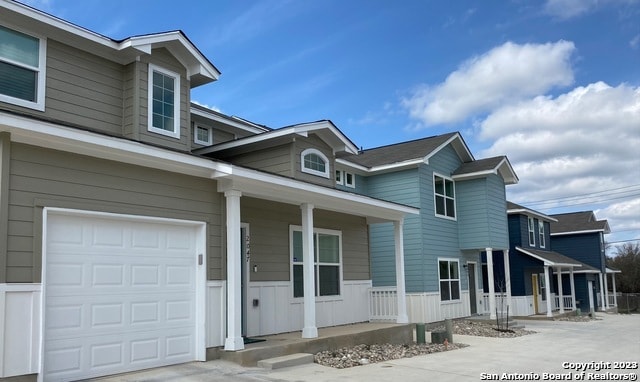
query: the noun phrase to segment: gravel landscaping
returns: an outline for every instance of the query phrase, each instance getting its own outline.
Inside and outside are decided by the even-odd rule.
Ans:
[[[502,331],[496,330],[495,322],[487,320],[486,322],[482,322],[465,320],[453,320],[453,334],[489,337],[510,338],[537,333],[534,331],[517,328],[513,329],[511,328],[507,331]],[[427,329],[431,331],[436,331],[445,330],[443,323],[442,325],[432,326]]]

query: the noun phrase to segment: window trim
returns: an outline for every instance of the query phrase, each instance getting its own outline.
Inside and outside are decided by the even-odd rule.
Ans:
[[[540,220],[538,220],[538,237],[540,248],[545,248],[546,244],[545,235],[544,222]]]
[[[342,185],[351,188],[356,188],[356,177],[354,173],[348,172],[344,170],[336,170],[336,184],[338,185]],[[349,177],[351,177],[351,182],[348,181]]]
[[[437,217],[442,218],[454,221],[457,221],[456,191],[455,188],[455,181],[451,178],[441,174],[434,172],[432,180],[433,180],[433,192],[434,214]],[[436,198],[439,196],[445,198],[445,215],[439,214],[437,211]],[[436,193],[436,177],[442,178],[445,182],[444,190],[445,194],[443,195]],[[453,217],[446,215],[446,199],[453,200]],[[453,197],[446,196],[446,181],[452,182],[453,188]]]
[[[148,90],[147,94],[148,98],[148,110],[147,127],[148,131],[178,139],[180,139],[181,126],[180,125],[180,92],[181,88],[180,75],[174,72],[150,63],[148,64]],[[173,131],[170,131],[159,128],[153,126],[153,72],[157,72],[166,76],[174,78],[174,127]]]
[[[535,236],[535,222],[533,217],[527,216],[528,228],[528,236],[529,246],[534,247],[535,247],[536,243]]]
[[[309,148],[302,151],[300,158],[302,159],[300,164],[302,172],[322,177],[326,178],[330,178],[330,164],[327,156],[320,151],[314,148]],[[309,168],[305,167],[305,156],[310,154],[315,154],[319,156],[325,163],[325,170],[324,172]]]
[[[462,302],[462,281],[460,267],[460,259],[454,258],[440,258],[440,256],[437,260],[438,278],[438,284],[440,303],[443,304],[459,303]],[[450,282],[449,283],[450,286],[452,281],[458,281],[458,294],[459,298],[457,299],[442,300],[442,291],[440,286],[442,281]],[[449,279],[442,279],[440,273],[440,262],[447,262],[449,268],[451,262],[456,262],[458,270],[458,279],[447,278]],[[450,287],[449,292],[451,298],[451,289]]]
[[[45,111],[46,75],[47,41],[45,37],[31,32],[27,32],[21,28],[17,28],[11,25],[4,25],[2,26],[8,29],[20,33],[39,40],[39,49],[38,68],[36,68],[20,63],[2,58],[0,58],[0,61],[34,71],[37,77],[36,84],[36,93],[35,102],[22,99],[3,94],[0,94],[0,102],[3,102],[40,111]]]
[[[199,123],[194,123],[193,135],[194,137],[194,143],[196,144],[208,146],[212,144],[213,139],[213,132],[211,127],[198,124]],[[199,140],[198,135],[198,128],[207,130],[208,134],[208,141],[203,141]]]
[[[315,301],[334,301],[343,299],[344,287],[344,275],[343,250],[342,231],[329,229],[319,228],[313,227],[314,243],[318,242],[315,235],[322,234],[338,236],[339,244],[339,286],[339,294],[335,295],[325,296],[315,295]],[[294,258],[293,235],[294,231],[302,232],[302,226],[296,225],[289,225],[289,240],[290,262],[290,292],[289,294],[291,302],[298,303],[302,303],[305,297],[294,297],[294,265],[303,265],[303,261],[298,261],[294,262]],[[335,265],[335,263],[321,263],[317,261],[319,257],[316,252],[314,254],[314,266],[316,286],[314,286],[316,293],[319,291],[319,265]],[[317,252],[317,248],[314,244],[314,250]]]

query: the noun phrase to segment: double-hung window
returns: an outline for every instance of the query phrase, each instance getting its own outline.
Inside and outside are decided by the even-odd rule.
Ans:
[[[330,178],[329,165],[329,160],[323,153],[316,149],[305,149],[301,154],[301,171],[307,173],[314,175],[319,176],[326,178]]]
[[[532,217],[528,217],[528,228],[529,246],[535,247],[535,229],[534,220]]]
[[[441,301],[447,301],[460,300],[460,287],[459,264],[458,260],[439,260],[439,271],[440,289]]]
[[[344,185],[351,188],[355,188],[355,175],[352,173],[341,170],[336,170],[336,184],[340,185]]]
[[[150,63],[148,81],[149,81],[148,98],[148,130],[152,132],[176,138],[180,138],[180,76],[176,73],[160,68]]]
[[[435,209],[436,216],[445,217],[455,219],[456,215],[455,206],[455,189],[453,180],[440,175],[434,174],[434,187]]]
[[[316,296],[340,296],[342,279],[342,273],[341,232],[332,230],[316,229],[313,235],[314,267],[315,283],[314,287]],[[304,282],[303,267],[304,261],[303,256],[302,233],[301,227],[296,226],[292,226],[290,234],[291,240],[292,267],[293,281],[293,297],[296,298],[304,297]]]
[[[539,244],[541,248],[544,248],[545,246],[545,233],[544,222],[542,221],[538,221],[538,226],[539,240]]]
[[[46,46],[45,40],[15,30],[0,26],[0,101],[39,110],[44,112],[45,74]]]

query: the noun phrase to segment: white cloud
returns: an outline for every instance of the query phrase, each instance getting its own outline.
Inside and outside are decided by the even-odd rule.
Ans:
[[[517,44],[509,42],[495,48],[482,55],[474,57],[464,63],[455,71],[448,76],[445,81],[435,86],[422,86],[409,97],[403,100],[404,107],[408,109],[411,116],[426,125],[432,125],[462,121],[471,115],[488,111],[504,103],[542,94],[555,87],[570,85],[573,81],[573,73],[570,63],[571,54],[575,51],[574,43],[566,41],[559,41],[555,43],[537,44]]]
[[[581,15],[586,13],[590,10],[598,5],[598,0],[547,0],[544,6],[544,12],[554,17],[562,19],[567,19]]]
[[[632,49],[638,49],[640,46],[640,34],[636,34],[630,41],[629,44]]]
[[[493,144],[478,156],[507,155],[522,182],[508,188],[509,198],[515,202],[522,203],[579,195],[585,196],[561,203],[530,206],[548,212],[551,208],[564,206],[570,210],[599,209],[598,218],[609,219],[613,231],[640,226],[639,190],[625,193],[604,193],[593,196],[594,192],[640,184],[640,88],[624,84],[613,87],[602,82],[598,82],[577,88],[556,97],[543,96],[498,108],[480,123],[480,137],[493,140]]]

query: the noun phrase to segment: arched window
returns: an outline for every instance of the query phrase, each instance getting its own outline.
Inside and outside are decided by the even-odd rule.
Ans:
[[[327,157],[321,152],[315,149],[307,149],[302,152],[301,157],[301,171],[307,173],[328,178],[329,178],[329,162]]]

